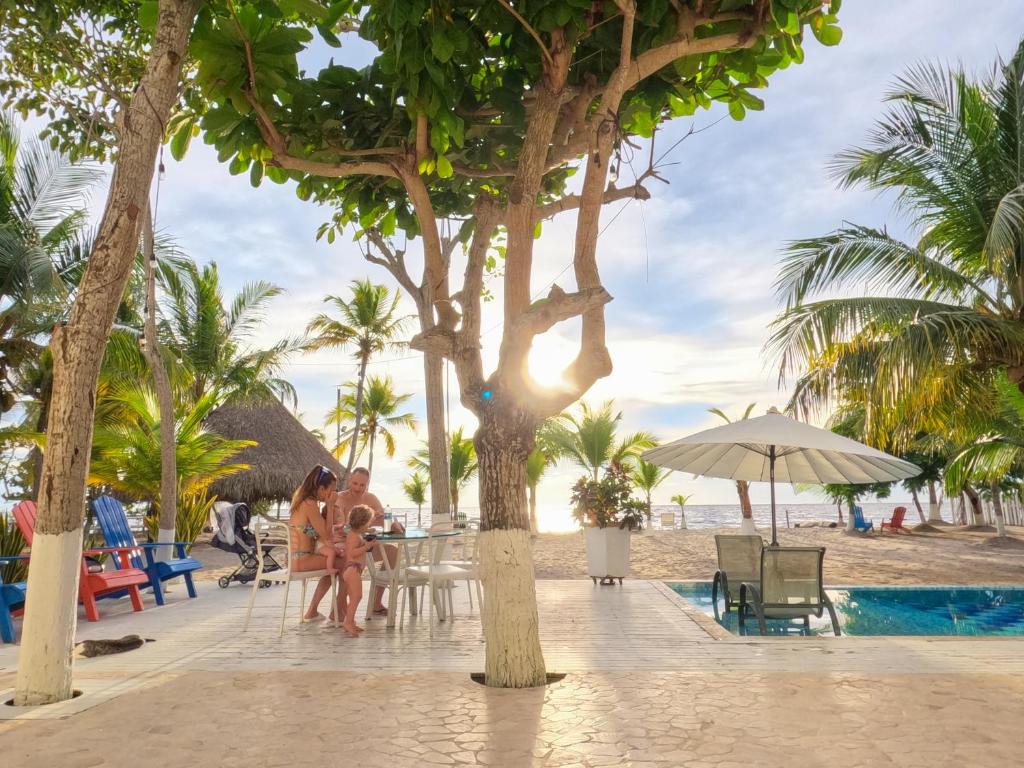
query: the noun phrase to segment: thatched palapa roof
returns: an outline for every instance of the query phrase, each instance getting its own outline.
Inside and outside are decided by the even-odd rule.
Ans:
[[[325,447],[279,402],[273,400],[259,403],[220,406],[206,420],[206,427],[226,438],[255,441],[258,445],[244,449],[232,461],[250,465],[251,469],[217,480],[211,487],[211,491],[224,501],[253,503],[264,500],[288,500],[310,470],[318,464],[331,469],[341,480],[345,475],[344,469]]]

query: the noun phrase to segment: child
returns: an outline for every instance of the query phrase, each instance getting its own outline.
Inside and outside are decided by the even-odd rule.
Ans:
[[[356,505],[350,511],[348,521],[349,529],[345,541],[345,557],[341,575],[347,599],[346,613],[342,627],[350,637],[358,637],[363,628],[356,626],[355,621],[356,612],[362,597],[362,572],[365,567],[365,554],[377,545],[377,540],[367,541],[363,538],[374,515],[373,509],[365,505]]]

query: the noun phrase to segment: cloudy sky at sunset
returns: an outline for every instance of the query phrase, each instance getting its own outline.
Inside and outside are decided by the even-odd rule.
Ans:
[[[691,127],[708,129],[688,138],[669,156],[668,185],[653,184],[651,201],[614,204],[605,208],[599,252],[606,286],[615,299],[608,309],[610,347],[616,370],[587,395],[592,402],[612,397],[623,414],[623,431],[650,430],[665,442],[716,424],[710,406],[738,415],[752,401],[759,413],[788,399],[763,353],[766,329],[779,309],[772,290],[781,245],[789,239],[825,233],[847,220],[906,233],[887,199],[862,191],[838,191],[825,168],[833,154],[862,140],[883,107],[882,99],[896,76],[917,61],[961,62],[973,73],[987,72],[998,55],[1010,56],[1024,31],[1023,0],[990,0],[967,15],[964,4],[950,0],[847,0],[840,15],[845,38],[837,49],[807,42],[805,63],[775,75],[763,96],[767,108],[736,124],[719,109],[674,123],[657,140],[665,149]],[[246,175],[232,178],[210,149],[196,141],[183,163],[167,160],[166,178],[161,185],[158,226],[199,262],[216,261],[229,295],[250,279],[268,279],[286,290],[273,302],[263,339],[301,333],[327,293],[345,294],[350,280],[366,277],[392,285],[384,270],[365,263],[350,236],[330,245],[314,241],[316,228],[329,218],[329,211],[298,200],[291,187],[268,184],[253,190]],[[309,428],[321,427],[340,383],[351,380],[356,368],[344,352],[297,357],[284,373],[298,389],[301,418]],[[571,291],[569,264],[574,221],[567,216],[545,226],[535,262],[534,289],[540,293],[553,280]],[[422,425],[418,434],[400,433],[396,459],[376,458],[375,489],[387,504],[406,507],[398,485],[409,473],[404,460],[426,435]],[[418,355],[389,355],[371,365],[372,373],[393,375],[398,391],[414,393],[409,409],[423,417],[422,365]],[[697,480],[676,473],[657,491],[654,501],[666,503],[674,493],[688,492],[698,504],[736,503],[734,488],[724,480]],[[562,367],[576,348],[576,328],[566,324],[539,341],[535,352],[538,372]],[[541,505],[552,510],[567,506],[568,488],[579,472],[568,465],[557,468],[541,485]],[[491,301],[484,320],[484,348],[493,355],[500,340],[500,305]],[[451,423],[475,428],[473,416],[459,407],[453,391]],[[359,43],[338,56],[347,63],[358,63],[367,50]],[[788,487],[780,490],[781,501],[816,502],[814,494],[795,496]],[[768,502],[767,486],[753,488],[754,503]],[[475,484],[463,494],[468,506],[475,506]]]

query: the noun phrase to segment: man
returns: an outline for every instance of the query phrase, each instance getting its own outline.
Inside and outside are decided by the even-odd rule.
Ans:
[[[384,508],[376,495],[368,491],[370,475],[366,468],[356,467],[349,475],[346,489],[337,493],[333,503],[334,519],[338,524],[347,521],[350,510],[357,505],[365,505],[375,511],[371,526],[383,526],[385,522]],[[382,550],[378,546],[371,551],[375,561],[380,562],[386,555],[389,566],[393,568],[397,560],[397,546],[387,544]],[[372,611],[376,615],[387,615],[387,609],[382,603],[385,587],[378,587],[374,590]],[[391,532],[404,532],[404,526],[396,521],[391,526]]]

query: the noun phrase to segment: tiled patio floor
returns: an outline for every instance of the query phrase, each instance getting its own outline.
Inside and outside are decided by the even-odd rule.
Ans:
[[[222,591],[206,583],[199,599],[187,602],[177,593],[170,605],[131,616],[122,611],[95,624],[80,623],[79,639],[140,633],[157,641],[126,654],[76,662],[76,679],[93,705],[69,718],[0,723],[0,753],[11,766],[315,765],[686,766],[977,766],[1018,764],[1017,739],[1024,706],[1024,641],[873,638],[715,639],[661,584],[636,581],[603,589],[581,581],[538,581],[544,650],[550,670],[570,673],[564,681],[541,690],[497,691],[471,683],[467,673],[483,668],[479,621],[457,603],[458,620],[437,628],[431,641],[424,619],[414,619],[403,629],[385,630],[382,620],[370,621],[365,637],[351,641],[324,623],[297,626],[292,608],[283,640],[276,632],[281,587],[261,591],[252,630],[240,633],[247,590],[236,586]],[[0,689],[11,685],[17,649],[0,645]]]

